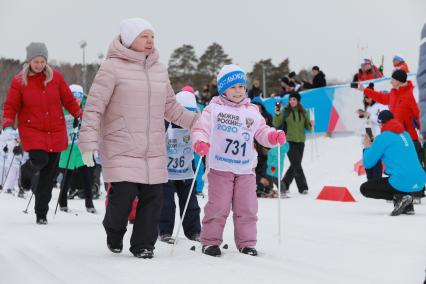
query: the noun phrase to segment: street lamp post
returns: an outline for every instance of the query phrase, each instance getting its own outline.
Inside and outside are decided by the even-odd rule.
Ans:
[[[264,65],[262,63],[262,73],[263,89],[263,94],[264,98],[267,98],[266,85],[266,69]]]
[[[83,89],[85,93],[87,89],[86,83],[87,85],[86,78],[86,71],[85,54],[85,47],[87,46],[87,42],[83,40],[79,42],[79,44],[82,49],[82,71],[83,79],[82,77],[83,85]]]

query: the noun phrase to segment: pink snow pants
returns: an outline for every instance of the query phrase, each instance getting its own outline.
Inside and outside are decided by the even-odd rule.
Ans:
[[[216,245],[220,246],[223,241],[223,230],[232,205],[234,226],[234,237],[237,248],[250,247],[255,247],[257,240],[257,218],[258,204],[256,192],[256,178],[254,174],[250,174],[238,175],[230,172],[226,172],[210,169],[208,176],[208,201],[204,209],[204,217],[202,222],[201,237],[201,243],[204,245]]]

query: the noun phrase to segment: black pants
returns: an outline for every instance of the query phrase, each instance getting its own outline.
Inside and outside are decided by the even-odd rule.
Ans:
[[[371,180],[381,178],[382,176],[383,169],[381,160],[379,160],[375,166],[369,169],[365,169],[366,171],[367,180]]]
[[[42,150],[29,150],[29,160],[21,166],[21,174],[23,180],[30,180],[31,186],[35,195],[35,212],[38,218],[45,218],[49,209],[48,205],[51,199],[53,187],[56,181],[54,179],[57,175],[59,169],[58,166],[59,157],[60,153],[53,153]]]
[[[130,251],[134,253],[146,248],[153,249],[158,236],[158,226],[160,219],[161,210],[163,198],[163,184],[156,184],[152,185],[127,182],[112,182],[108,197],[108,204],[103,222],[103,225],[106,231],[108,242],[115,244],[121,242],[126,230],[128,220],[128,216],[131,210],[133,200],[137,195],[139,200],[136,212],[130,244],[131,244]]]
[[[188,179],[186,180],[172,180],[165,184],[163,190],[164,196],[159,229],[160,235],[165,234],[172,235],[175,223],[175,217],[176,207],[174,194],[176,193],[178,197],[180,216],[182,217],[183,212],[188,196],[192,181],[192,179]],[[200,234],[201,229],[200,218],[200,208],[196,196],[195,190],[193,190],[189,201],[186,213],[182,226],[186,237],[190,238],[196,234]]]
[[[298,189],[300,193],[308,189],[306,178],[304,174],[302,166],[302,162],[305,144],[304,142],[289,142],[290,146],[287,155],[290,162],[290,166],[285,175],[283,180],[286,186],[286,189],[288,189],[293,180],[295,178]]]
[[[85,205],[88,209],[94,207],[92,200],[92,180],[93,178],[89,169],[87,166],[82,166],[75,170],[78,178],[82,181],[85,195]],[[61,192],[59,198],[59,203],[61,207],[67,207],[67,198],[74,171],[69,169],[67,170],[65,169],[63,180],[61,186]]]
[[[389,177],[382,177],[384,178],[373,179],[375,180],[370,180],[366,182],[361,185],[360,190],[362,195],[368,198],[380,199],[389,200],[393,200],[394,196],[398,194],[407,195],[405,194],[410,194],[412,193],[403,192],[396,189],[390,185],[388,181]]]

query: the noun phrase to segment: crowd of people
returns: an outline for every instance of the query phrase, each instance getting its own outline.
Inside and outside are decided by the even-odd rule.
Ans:
[[[49,66],[47,47],[42,43],[30,43],[22,71],[14,77],[3,107],[3,130],[0,138],[2,155],[0,171],[3,191],[11,193],[18,187],[18,197],[24,197],[29,190],[35,198],[36,224],[48,225],[47,215],[53,188],[59,181],[60,189],[58,203],[61,212],[70,212],[67,199],[75,196],[76,189],[80,189],[88,213],[97,213],[92,200],[99,196],[101,171],[107,193],[106,211],[103,221],[108,249],[115,254],[123,251],[123,240],[129,221],[133,224],[130,242],[130,252],[137,258],[153,258],[156,239],[172,244],[176,213],[175,192],[178,197],[178,205],[184,233],[188,239],[201,242],[203,254],[220,256],[224,226],[232,208],[236,245],[240,253],[256,256],[258,196],[275,196],[273,186],[280,184],[282,197],[287,197],[293,179],[300,194],[309,194],[308,180],[302,166],[307,131],[314,127],[315,121],[303,106],[300,91],[327,86],[325,75],[318,66],[312,67],[313,82],[300,81],[294,72],[281,79],[281,90],[276,96],[288,96],[288,105],[277,104],[272,115],[265,110],[260,80],[254,80],[252,88],[248,90],[245,71],[235,64],[223,65],[212,84],[205,85],[200,93],[187,85],[176,94],[171,86],[166,67],[160,63],[154,39],[155,31],[151,23],[140,17],[121,21],[119,35],[111,41],[106,59],[101,65],[87,96],[80,85],[68,85],[60,73]],[[407,79],[408,66],[399,54],[393,60],[392,89],[387,93],[376,92],[372,83],[366,88],[360,82],[358,88],[363,94],[364,109],[358,109],[358,114],[373,132],[364,139],[363,163],[367,169],[367,182],[360,186],[363,196],[395,201],[391,215],[414,214],[413,197],[423,197],[426,175],[422,166],[423,158],[420,131],[425,135],[425,115],[421,116],[413,94],[413,83]],[[208,201],[204,208],[204,218],[200,219],[201,211],[194,189],[194,181],[201,162],[205,164],[208,184]],[[365,59],[353,81],[358,82],[383,77],[382,70]],[[418,75],[421,104],[426,102],[426,47],[423,43],[420,69]],[[280,155],[282,161],[286,152],[291,164],[282,178],[267,164]],[[196,167],[194,163],[194,152],[202,158]],[[383,177],[382,162],[385,166],[388,177]]]

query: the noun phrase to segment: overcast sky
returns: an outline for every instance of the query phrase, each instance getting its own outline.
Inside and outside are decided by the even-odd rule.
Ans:
[[[160,60],[167,65],[171,51],[183,44],[193,44],[199,57],[213,41],[221,44],[234,63],[239,64],[249,72],[254,62],[261,59],[272,58],[275,65],[289,56],[291,70],[297,70],[318,65],[323,69],[329,79],[349,80],[358,68],[361,58],[368,57],[379,63],[381,56],[385,55],[385,74],[389,75],[391,71],[391,59],[396,52],[402,54],[414,72],[417,68],[421,27],[426,21],[426,0],[359,0],[355,1],[323,0],[262,0],[258,1],[242,0],[166,0],[137,1],[57,0],[0,0],[0,57],[25,59],[25,46],[32,41],[46,42],[50,58],[73,63],[81,61],[82,53],[78,43],[82,40],[87,40],[86,59],[90,62],[98,61],[98,53],[106,53],[109,44],[118,32],[120,20],[131,17],[140,17],[148,19],[156,29],[156,46],[160,53]]]

